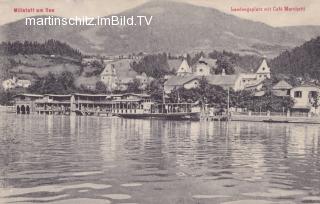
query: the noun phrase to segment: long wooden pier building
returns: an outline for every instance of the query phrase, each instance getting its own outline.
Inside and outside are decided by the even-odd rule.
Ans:
[[[82,115],[109,115],[121,113],[126,113],[130,112],[135,113],[143,111],[147,108],[150,108],[146,104],[151,103],[150,96],[145,94],[135,94],[131,93],[106,95],[102,94],[86,94],[76,93],[74,94],[66,95],[46,94],[42,95],[32,94],[19,94],[14,97],[15,109],[17,114],[32,114],[36,113],[41,114],[52,114],[59,115],[57,114],[69,115],[73,114]]]

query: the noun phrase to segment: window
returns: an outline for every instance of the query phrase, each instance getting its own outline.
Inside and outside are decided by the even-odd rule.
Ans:
[[[287,95],[290,95],[290,90],[287,90]]]
[[[203,72],[203,69],[199,69],[199,72]]]
[[[265,67],[263,67],[262,70],[265,71]]]
[[[301,98],[302,96],[302,91],[295,91],[294,93],[294,97],[297,98]]]
[[[312,98],[313,98],[317,97],[318,93],[317,95],[317,91],[310,91],[310,93],[309,93]]]

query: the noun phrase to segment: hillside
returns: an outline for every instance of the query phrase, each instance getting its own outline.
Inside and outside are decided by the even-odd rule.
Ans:
[[[293,50],[284,52],[277,57],[271,60],[269,65],[275,73],[281,73],[289,75],[298,76],[304,77],[304,76],[320,80],[320,37],[311,40],[298,47],[294,48]]]
[[[307,41],[317,37],[320,36],[320,26],[315,26],[308,25],[304,26],[296,26],[280,27],[283,29],[287,32],[292,34],[293,35],[298,36],[303,39]]]
[[[151,26],[114,26],[110,27],[104,26],[79,27],[73,26],[24,26],[24,20],[19,21],[4,25],[0,27],[0,40],[23,40],[38,41],[42,42],[48,39],[57,39],[66,42],[76,49],[80,49],[84,53],[100,53],[112,55],[116,54],[137,53],[141,51],[150,53],[161,52],[182,53],[187,52],[191,53],[200,51],[225,50],[241,53],[275,56],[282,51],[301,44],[305,41],[297,35],[288,32],[281,28],[272,27],[262,23],[243,19],[223,13],[218,10],[211,8],[196,6],[184,3],[169,1],[151,1],[137,7],[117,15],[133,16],[140,15],[154,16]]]

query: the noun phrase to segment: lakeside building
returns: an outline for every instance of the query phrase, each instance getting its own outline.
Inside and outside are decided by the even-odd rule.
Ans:
[[[309,112],[317,114],[319,114],[319,111],[320,107],[316,108],[316,105],[313,105],[319,101],[320,89],[318,86],[311,84],[302,84],[302,85],[294,87],[290,90],[290,95],[294,100],[294,106],[292,107],[292,111],[295,112],[307,113]]]
[[[73,94],[64,95],[52,94],[37,95],[35,94],[19,94],[14,97],[15,109],[17,114],[31,114],[35,113],[42,114],[59,114],[68,115],[72,114],[83,115],[96,115],[116,113],[123,113],[123,111],[135,111],[136,109],[143,110],[143,103],[150,103],[151,99],[149,95],[143,94],[125,93],[127,94],[112,94],[108,95],[104,94],[85,94],[75,93]]]
[[[14,97],[15,107],[16,113],[21,114],[29,114],[35,112],[36,112],[36,101],[43,98],[43,95],[33,94],[19,94]]]
[[[263,60],[255,73],[241,73],[230,75],[226,75],[223,69],[222,74],[217,75],[212,73],[217,67],[217,59],[209,59],[201,57],[198,61],[193,68],[189,66],[186,59],[183,60],[175,76],[166,76],[167,81],[165,82],[164,87],[166,93],[170,93],[172,90],[183,87],[189,89],[197,87],[201,78],[203,77],[207,80],[209,84],[216,85],[220,86],[224,88],[231,88],[236,91],[245,90],[260,90],[263,85],[263,81],[270,78],[271,74],[270,69],[265,59]]]

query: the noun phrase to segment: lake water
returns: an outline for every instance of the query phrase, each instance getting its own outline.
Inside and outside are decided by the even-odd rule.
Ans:
[[[83,117],[0,114],[0,203],[41,203],[70,204],[93,203],[104,204],[108,203],[171,204],[212,204],[216,203],[231,204],[320,203],[320,125],[229,122],[202,122],[124,119],[103,117]]]

